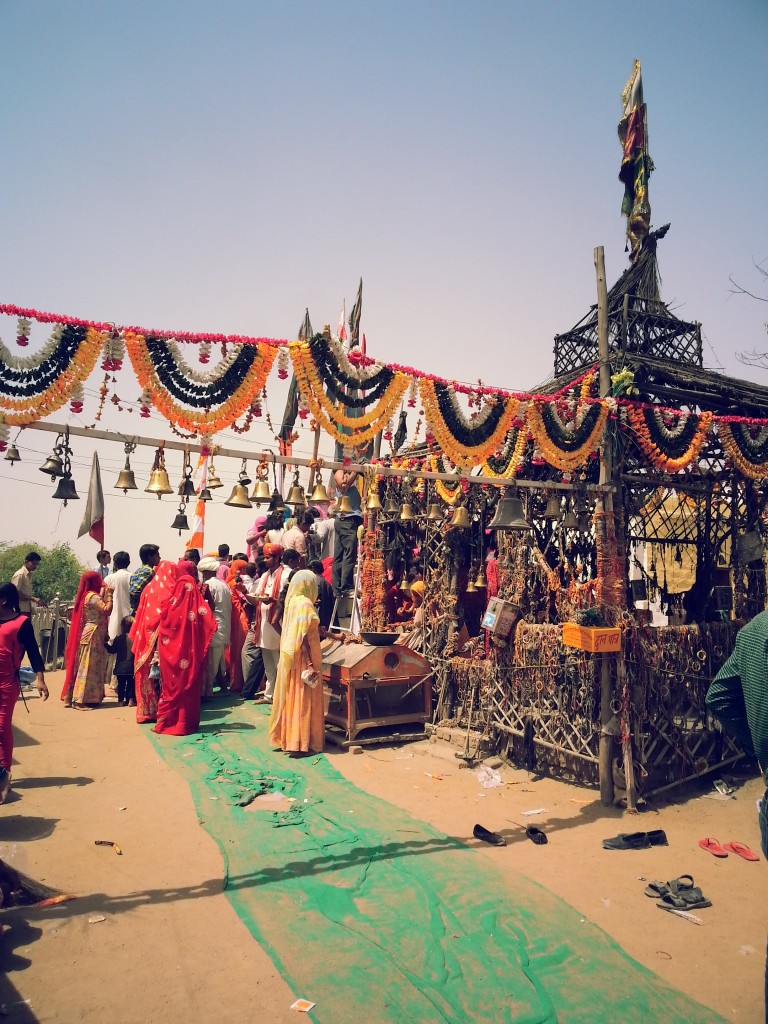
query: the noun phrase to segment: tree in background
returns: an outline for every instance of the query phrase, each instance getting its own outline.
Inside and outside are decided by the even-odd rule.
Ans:
[[[32,542],[11,545],[5,542],[0,542],[0,582],[9,582],[13,575],[23,564],[25,556],[31,551],[35,551],[41,555],[42,560],[40,565],[33,575],[32,581],[35,594],[48,603],[52,602],[58,592],[63,602],[69,602],[75,597],[81,575],[87,570],[80,562],[68,543],[63,543],[47,548]]]
[[[743,364],[768,368],[768,352],[753,350],[752,352],[742,353],[737,353],[737,357]],[[747,296],[761,302],[768,302],[768,296],[758,294],[745,288],[736,282],[731,274],[729,279],[733,287],[730,289],[732,294]],[[764,288],[768,288],[768,270],[766,266],[767,260],[758,263],[753,260],[754,266],[762,278],[761,284]],[[766,324],[766,330],[768,330],[768,324]]]

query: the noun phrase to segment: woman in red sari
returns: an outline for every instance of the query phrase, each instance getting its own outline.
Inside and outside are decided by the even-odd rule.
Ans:
[[[178,575],[177,565],[169,561],[161,561],[151,581],[142,591],[134,622],[129,635],[133,645],[137,723],[156,722],[157,712],[157,692],[154,680],[150,678],[150,672],[156,653],[159,627],[163,608],[171,599]]]
[[[107,682],[107,655],[105,647],[108,620],[112,609],[112,591],[103,587],[103,579],[98,572],[93,571],[82,574],[74,604],[65,653],[65,676],[61,697],[65,706],[85,710],[91,705],[101,704],[104,697],[104,687]]]
[[[230,688],[232,692],[239,693],[243,687],[242,651],[248,632],[250,624],[242,594],[238,587],[239,576],[242,574],[248,563],[243,560],[234,560],[231,565],[226,581],[232,596],[231,628],[229,653],[230,673]]]
[[[189,573],[182,572],[177,579],[172,595],[162,610],[158,632],[157,654],[160,668],[161,692],[157,708],[157,722],[153,732],[174,735],[187,735],[198,730],[200,720],[202,675],[205,670],[208,649],[216,629],[216,621],[197,584]]]

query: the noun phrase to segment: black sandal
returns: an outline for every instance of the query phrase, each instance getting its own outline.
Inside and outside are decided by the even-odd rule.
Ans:
[[[499,834],[486,829],[481,824],[475,824],[473,831],[474,837],[489,844],[497,846],[506,846],[506,840]]]

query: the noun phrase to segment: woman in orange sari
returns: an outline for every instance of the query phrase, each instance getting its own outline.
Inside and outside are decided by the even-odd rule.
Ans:
[[[208,649],[216,629],[216,622],[212,612],[202,595],[200,587],[190,574],[181,571],[169,601],[163,607],[158,630],[157,655],[160,667],[161,691],[157,708],[157,722],[153,732],[174,735],[188,735],[197,731],[200,722],[202,677],[205,670]]]
[[[104,698],[104,687],[107,682],[107,655],[105,647],[108,620],[112,609],[112,591],[103,589],[103,579],[96,571],[82,574],[75,601],[65,653],[65,678],[61,696],[65,706],[85,710],[91,705],[100,704]]]
[[[270,744],[285,751],[293,758],[323,751],[325,737],[322,674],[322,658],[319,634],[319,617],[315,607],[318,591],[315,575],[311,570],[299,570],[292,578],[287,591],[282,626],[278,672],[270,720]],[[315,670],[315,681],[314,685],[302,675],[308,667]]]
[[[149,677],[155,660],[161,616],[164,607],[171,599],[178,575],[178,567],[170,561],[161,561],[157,567],[153,578],[142,591],[134,622],[129,633],[133,645],[137,723],[156,722],[158,694],[154,679]]]
[[[226,581],[232,596],[231,627],[230,635],[229,658],[230,690],[238,694],[243,689],[242,651],[250,625],[242,592],[238,589],[240,576],[249,563],[241,559],[232,561]]]

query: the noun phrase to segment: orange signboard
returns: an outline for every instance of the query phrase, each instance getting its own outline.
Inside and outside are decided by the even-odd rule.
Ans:
[[[575,623],[563,623],[562,641],[564,645],[595,653],[606,653],[621,651],[621,629],[613,627],[588,627],[579,625]]]

